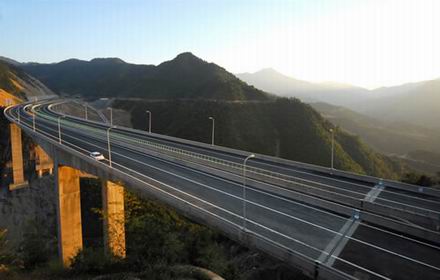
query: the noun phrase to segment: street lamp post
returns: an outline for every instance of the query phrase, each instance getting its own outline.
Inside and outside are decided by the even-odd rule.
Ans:
[[[88,120],[88,105],[86,102],[84,106],[85,108],[85,119]]]
[[[334,169],[334,131],[335,130],[331,129],[330,130],[332,136],[331,151],[331,169]]]
[[[58,132],[59,140],[59,144],[62,144],[61,131],[61,118],[63,118],[66,116],[59,116],[58,119]]]
[[[33,120],[33,130],[35,133],[36,129],[36,115],[35,111],[32,112]]]
[[[112,167],[111,149],[110,138],[110,131],[113,127],[114,126],[109,126],[111,127],[107,128],[107,134],[108,148],[108,152],[109,166]]]
[[[151,124],[152,116],[151,111],[148,110],[146,111],[149,116],[149,125],[148,130],[150,134],[151,132]]]
[[[254,158],[256,157],[254,156],[256,155],[252,154],[250,155],[244,159],[243,166],[243,230],[246,230],[246,164],[249,159]]]
[[[212,120],[212,126],[211,141],[211,145],[214,146],[215,130],[215,121],[214,117],[209,117],[210,120]]]
[[[111,110],[110,111],[110,125],[113,126],[113,117],[112,108],[111,107],[107,109]]]

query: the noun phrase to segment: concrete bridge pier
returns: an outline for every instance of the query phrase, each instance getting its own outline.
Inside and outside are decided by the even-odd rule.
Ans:
[[[9,190],[13,190],[21,188],[27,186],[27,183],[24,178],[23,158],[22,145],[22,135],[21,128],[12,122],[10,125],[10,133],[11,149],[12,159],[13,179],[13,183],[9,185]]]
[[[35,168],[38,173],[38,177],[40,178],[42,177],[44,172],[47,171],[51,174],[53,173],[53,162],[52,160],[46,152],[38,145],[35,148],[36,162]]]
[[[68,166],[58,165],[56,158],[55,161],[55,180],[58,193],[58,205],[57,209],[58,223],[58,242],[60,258],[64,266],[67,267],[71,266],[72,259],[79,251],[83,249],[83,244],[81,212],[80,178],[85,176],[89,177],[90,175]],[[106,253],[110,255],[123,258],[126,256],[125,237],[124,191],[123,186],[117,183],[109,181],[102,181],[102,191],[104,248]]]
[[[65,267],[69,267],[73,258],[83,247],[81,215],[80,182],[80,172],[73,168],[66,166],[56,166],[55,171],[55,182],[58,193],[57,217],[58,231],[58,246],[60,258]]]
[[[102,181],[102,191],[103,219],[104,223],[103,227],[104,231],[104,247],[107,254],[122,258],[126,256],[125,237],[125,225],[124,202],[124,188],[119,184],[109,181]]]

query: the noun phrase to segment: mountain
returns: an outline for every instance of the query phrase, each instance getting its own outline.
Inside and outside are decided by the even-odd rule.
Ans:
[[[5,175],[8,170],[5,165],[10,161],[10,153],[9,122],[3,113],[4,107],[13,103],[18,103],[23,100],[30,99],[36,96],[50,95],[53,94],[49,89],[40,82],[26,73],[21,69],[0,59],[0,178],[0,185],[4,184],[8,179],[9,177]],[[29,149],[29,141],[23,141],[23,147],[24,153],[28,155]]]
[[[137,97],[153,99],[201,99],[224,100],[267,100],[271,97],[264,92],[248,85],[237,78],[223,68],[213,63],[209,63],[187,52],[180,54],[172,60],[164,62],[158,66],[150,65],[138,65],[127,63],[117,58],[102,58],[85,61],[73,59],[53,64],[23,64],[22,68],[39,79],[57,92],[69,95],[79,95],[89,97]]]
[[[333,125],[320,116],[312,107],[295,99],[276,98],[243,82],[216,64],[206,62],[190,53],[182,53],[172,60],[162,63],[157,66],[130,64],[116,58],[102,58],[85,61],[73,59],[54,64],[23,64],[22,68],[34,75],[59,92],[71,95],[75,94],[90,97],[115,97],[115,104],[111,106],[130,112],[134,128],[145,129],[145,108],[153,113],[153,130],[158,133],[209,143],[210,131],[209,115],[216,117],[216,144],[282,157],[289,159],[328,166],[330,162],[331,146],[331,136],[329,130]],[[359,139],[341,130],[336,131],[336,167],[346,170],[390,178],[398,178],[403,171],[402,165],[373,151]],[[344,88],[347,86],[331,84],[332,88]]]
[[[54,93],[44,85],[38,80],[31,76],[26,73],[22,69],[17,67],[13,65],[0,60],[0,104],[3,105],[7,104],[7,100],[10,99],[14,100],[19,99],[28,99],[37,96],[51,95]]]
[[[390,87],[384,87],[372,90],[365,89],[349,85],[335,83],[331,82],[321,83],[312,83],[305,81],[295,79],[284,75],[272,69],[264,69],[252,74],[247,73],[236,75],[242,80],[263,90],[282,96],[294,96],[306,102],[322,102],[334,105],[343,106],[355,111],[382,121],[391,122],[403,122],[430,128],[440,129],[440,79],[406,84]]]
[[[403,86],[375,90],[381,92],[373,94],[378,97],[351,105],[353,109],[366,115],[390,122],[406,122],[430,128],[440,129],[440,79],[427,81],[422,82],[402,85]]]
[[[281,96],[298,98],[306,102],[315,102],[319,101],[339,105],[347,105],[368,98],[369,94],[368,90],[350,85],[331,82],[319,83],[313,83],[292,78],[282,74],[273,69],[269,68],[253,73],[247,73],[237,74],[236,76],[247,83],[265,91]]]
[[[425,172],[434,173],[440,170],[440,159],[432,155],[440,154],[440,129],[430,129],[405,122],[389,122],[364,115],[343,107],[322,103],[311,103],[310,105],[319,112],[323,117],[352,134],[360,136],[365,142],[377,151],[392,156],[396,156],[405,160],[412,168]],[[422,158],[424,164],[422,165]]]
[[[6,57],[0,56],[0,61],[6,62],[7,63],[11,65],[18,66],[21,64],[21,63],[12,59]]]
[[[187,101],[181,100],[168,101],[128,100],[116,100],[113,107],[125,110],[130,113],[134,128],[145,130],[147,125],[145,111],[147,107],[153,114],[153,132],[192,140],[210,143],[211,131],[211,123],[208,117],[213,115],[216,120],[216,132],[215,142],[219,145],[320,165],[329,166],[331,157],[331,134],[329,130],[333,125],[327,121],[309,105],[303,103],[296,99],[279,98],[269,102],[214,102],[206,100]],[[342,130],[336,130],[335,136],[336,144],[335,166],[341,169],[389,178],[398,178],[403,171],[403,167],[398,163],[373,151],[358,138],[347,133]]]

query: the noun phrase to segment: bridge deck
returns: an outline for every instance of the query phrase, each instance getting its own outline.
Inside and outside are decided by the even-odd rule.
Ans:
[[[168,140],[130,131],[115,129],[111,132],[112,163],[113,167],[139,179],[158,182],[156,188],[204,209],[215,217],[220,217],[236,227],[256,234],[284,249],[294,251],[307,258],[318,261],[328,267],[358,278],[368,275],[369,279],[414,279],[421,275],[426,279],[440,279],[440,248],[438,243],[419,238],[362,220],[362,214],[352,205],[336,200],[328,202],[335,207],[323,206],[319,191],[311,194],[308,201],[301,199],[302,190],[289,188],[276,181],[261,179],[250,172],[244,195],[243,178],[229,166],[222,165],[223,161],[241,164],[244,157],[240,155]],[[345,195],[354,201],[363,200],[380,205],[392,206],[397,214],[404,213],[409,217],[407,224],[417,223],[423,225],[417,218],[420,213],[440,213],[440,202],[438,197],[421,193],[407,192],[386,186],[378,188],[374,183],[339,177],[256,158],[249,162],[251,167],[277,173],[316,190]],[[88,155],[90,151],[99,151],[109,158],[107,145],[106,126],[72,118],[61,119],[63,145],[73,148],[77,153]],[[58,141],[57,115],[45,106],[39,106],[36,130],[43,137]],[[20,112],[21,126],[32,128],[32,117],[21,107],[15,107],[7,113],[13,120]],[[182,154],[181,149],[219,160],[215,163],[209,162],[204,167],[199,158],[173,156],[173,152]],[[162,155],[156,145],[163,145],[173,148]],[[341,206],[348,211],[337,211]],[[412,210],[418,215],[411,216]],[[396,220],[405,220],[399,216]]]

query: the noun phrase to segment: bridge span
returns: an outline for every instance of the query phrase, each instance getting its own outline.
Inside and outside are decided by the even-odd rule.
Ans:
[[[440,191],[362,175],[256,154],[254,158],[247,158],[252,153],[200,143],[82,119],[57,112],[57,105],[66,100],[53,100],[31,102],[9,107],[5,110],[6,117],[34,140],[54,161],[55,173],[59,182],[64,167],[80,170],[112,182],[117,182],[141,195],[164,202],[186,216],[198,222],[217,229],[243,245],[263,251],[301,270],[312,278],[319,279],[440,279]],[[105,161],[96,161],[88,155],[96,150],[105,156]],[[69,236],[63,236],[64,240],[60,240],[60,251],[65,241],[69,244]]]

